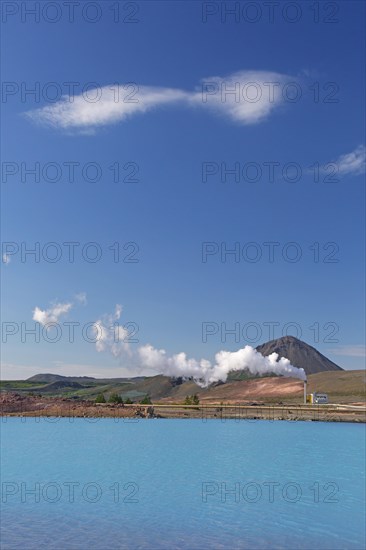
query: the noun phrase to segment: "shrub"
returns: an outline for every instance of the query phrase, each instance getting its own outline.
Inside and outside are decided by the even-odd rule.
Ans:
[[[106,403],[106,401],[104,396],[105,395],[101,393],[99,394],[98,394],[95,400],[95,403]]]
[[[123,404],[123,401],[120,395],[116,393],[112,393],[109,398],[108,402],[110,403],[117,404]]]
[[[197,395],[198,394],[194,394],[192,397],[192,404],[195,405],[199,405],[199,399]]]
[[[186,396],[184,403],[184,405],[199,405],[199,399],[197,395],[198,394],[195,394],[191,396]]]
[[[149,395],[145,395],[145,396],[140,402],[140,404],[145,404],[143,405],[151,404],[152,404],[152,403],[151,399]]]

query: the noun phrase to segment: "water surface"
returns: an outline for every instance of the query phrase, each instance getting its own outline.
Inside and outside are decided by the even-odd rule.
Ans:
[[[4,418],[1,424],[1,452],[2,486],[1,534],[2,548],[83,550],[87,548],[100,550],[109,549],[304,549],[365,549],[365,442],[365,425],[336,423],[211,420],[141,420],[133,422],[120,419],[36,419]]]

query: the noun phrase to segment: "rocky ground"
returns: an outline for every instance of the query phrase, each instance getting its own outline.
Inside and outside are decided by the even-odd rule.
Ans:
[[[3,416],[34,416],[89,417],[150,417],[153,413],[152,407],[136,405],[132,406],[126,406],[118,404],[95,404],[94,402],[86,400],[76,400],[64,398],[51,398],[36,396],[25,396],[14,393],[2,393],[0,396],[0,414]]]
[[[15,416],[32,417],[36,416],[57,417],[100,418],[104,417],[119,418],[196,418],[205,421],[209,419],[218,419],[224,422],[226,419],[277,420],[295,421],[300,420],[342,422],[366,422],[366,410],[363,402],[345,405],[302,405],[278,403],[272,404],[262,402],[220,403],[201,402],[199,406],[188,406],[163,402],[146,405],[96,404],[92,401],[36,396],[25,396],[15,393],[5,392],[0,395],[0,415],[5,416]]]

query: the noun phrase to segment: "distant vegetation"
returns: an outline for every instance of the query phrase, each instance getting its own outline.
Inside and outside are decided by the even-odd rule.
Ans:
[[[106,398],[105,400],[104,394],[101,393],[96,396],[95,403],[106,403]]]
[[[140,402],[140,404],[145,404],[143,405],[151,404],[152,404],[152,403],[151,399],[149,395],[145,395],[145,396]]]
[[[123,404],[123,400],[121,396],[120,395],[116,393],[112,393],[109,398],[108,401],[109,403],[118,404]]]
[[[25,381],[21,380],[16,380],[12,381],[8,380],[3,380],[5,381],[0,381],[0,389],[8,391],[23,390],[37,388],[40,384],[36,382]]]
[[[199,405],[200,402],[198,397],[197,394],[195,394],[191,396],[188,395],[185,399],[184,404],[187,405]]]

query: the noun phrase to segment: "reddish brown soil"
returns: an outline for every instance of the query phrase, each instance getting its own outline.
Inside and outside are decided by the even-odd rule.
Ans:
[[[209,390],[208,394],[200,396],[202,401],[215,401],[221,399],[228,401],[243,401],[270,398],[281,398],[301,396],[303,393],[303,382],[294,379],[284,378],[263,378],[244,381],[239,381],[231,382],[213,388]]]
[[[24,396],[14,393],[2,393],[0,396],[0,415],[44,416],[105,417],[103,416],[112,417],[144,417],[150,414],[149,407],[136,405],[127,407],[117,404],[96,404],[91,401],[79,401],[63,398],[51,398],[32,396]]]

